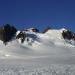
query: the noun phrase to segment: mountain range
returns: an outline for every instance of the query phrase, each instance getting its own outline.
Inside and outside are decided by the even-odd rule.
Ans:
[[[11,25],[7,24],[1,27],[0,28],[0,58],[23,58],[21,59],[32,58],[46,57],[50,56],[48,57],[61,57],[61,59],[64,55],[65,58],[68,58],[68,56],[71,57],[75,55],[75,34],[69,30],[65,29],[66,28],[56,29],[47,28],[42,32],[38,32],[40,31],[36,28],[31,28],[27,29],[25,28],[22,30],[18,30],[13,26],[9,26]]]

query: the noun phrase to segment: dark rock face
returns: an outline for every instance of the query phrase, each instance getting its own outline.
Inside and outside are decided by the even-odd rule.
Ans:
[[[38,32],[40,31],[36,28],[33,28],[32,31],[34,32]]]
[[[75,34],[74,36],[74,41],[75,39]]]
[[[34,40],[34,41],[31,42],[34,42],[36,40],[38,40],[38,37],[34,34],[30,34],[25,32],[25,29],[23,33],[23,31],[21,31],[17,34],[16,39],[20,39],[22,44],[23,42],[24,44],[25,39],[28,43],[30,37],[31,38]]]
[[[75,41],[75,33],[73,36],[73,40]]]
[[[67,31],[63,31],[62,34],[63,38],[66,39],[71,40],[71,39],[75,40],[75,34],[68,30]]]
[[[17,29],[15,27],[11,26],[8,24],[5,25],[1,27],[0,28],[0,40],[2,40],[4,44],[5,44],[11,40],[13,38],[11,37],[15,37],[14,36],[17,31]]]
[[[45,33],[52,28],[48,27],[45,29],[44,29],[43,33]]]
[[[23,43],[26,37],[24,33],[22,32],[21,32],[16,36],[16,40],[17,39],[21,38],[21,43]]]
[[[34,32],[38,32],[40,31],[36,28],[31,28],[30,30],[31,30]],[[24,29],[24,31],[30,31],[28,30],[30,29]]]

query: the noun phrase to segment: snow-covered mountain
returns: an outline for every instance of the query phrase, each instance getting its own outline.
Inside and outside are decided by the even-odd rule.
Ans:
[[[39,32],[39,30],[35,28],[31,28],[22,30],[18,30],[11,26],[7,25],[5,26],[0,28],[0,75],[75,75],[75,66],[72,64],[75,64],[75,34],[68,30],[64,28],[60,29],[52,29],[48,28],[43,31],[44,32]]]
[[[43,33],[38,31],[37,29],[33,28],[28,28],[30,29],[25,29],[20,31],[20,30],[17,31],[15,36],[13,37],[11,41],[7,42],[7,45],[3,44],[3,41],[0,41],[0,57],[3,58],[25,58],[23,59],[28,58],[33,58],[46,57],[50,56],[55,57],[64,57],[62,56],[67,57],[74,56],[75,54],[75,38],[73,33],[72,36],[70,32],[69,32],[63,35],[63,32],[67,32],[68,30],[64,28],[60,29],[49,29],[47,30]]]

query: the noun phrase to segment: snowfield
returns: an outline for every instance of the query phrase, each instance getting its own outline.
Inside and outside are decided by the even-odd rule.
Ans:
[[[1,64],[0,68],[1,67],[0,71],[0,75],[75,75],[75,66],[70,65],[72,66],[68,65],[56,65],[42,66],[43,67],[39,66],[34,66],[36,67],[30,66],[30,69],[29,67],[28,69],[29,66],[27,66],[27,69],[24,65],[18,65],[20,66],[14,65],[12,65],[8,66],[10,65],[4,66],[6,65],[2,66]]]
[[[49,30],[45,33],[37,33],[30,31],[32,30],[24,31],[22,32],[25,33],[27,37],[26,38],[24,42],[25,43],[21,43],[21,39],[22,38],[18,39],[13,38],[13,40],[9,42],[7,42],[9,43],[5,46],[1,40],[0,42],[0,75],[75,75],[75,64],[74,66],[75,62],[75,42],[74,40],[70,40],[64,39],[63,38],[61,34],[62,34],[63,30],[67,30],[63,28],[64,29],[58,29],[60,30],[53,29]],[[15,34],[18,35],[20,31],[19,31]]]
[[[57,64],[43,63],[35,62],[31,61],[31,63],[29,59],[29,61],[25,60],[27,61],[21,60],[22,61],[18,60],[14,61],[13,59],[13,62],[12,62],[8,60],[4,61],[6,60],[3,61],[2,59],[3,63],[0,63],[0,75],[75,75],[75,65],[74,64],[68,65],[70,64]]]
[[[63,28],[58,30],[54,29],[49,30],[45,33],[37,33],[30,30],[26,31],[22,31],[26,36],[24,43],[21,43],[21,40],[22,38],[17,39],[13,38],[12,41],[8,42],[9,43],[5,46],[1,40],[0,43],[0,58],[25,58],[23,59],[27,58],[25,59],[30,58],[37,58],[42,57],[51,56],[51,55],[55,57],[59,57],[63,56],[61,57],[66,56],[66,57],[70,56],[74,56],[75,54],[75,41],[71,40],[63,39],[62,34],[63,30],[67,30]],[[21,32],[19,31],[15,34],[17,35]]]

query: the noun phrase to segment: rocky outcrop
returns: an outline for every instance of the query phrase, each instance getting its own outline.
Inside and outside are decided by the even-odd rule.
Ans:
[[[6,46],[6,43],[10,41],[14,36],[17,31],[17,29],[13,26],[9,26],[11,25],[7,24],[1,27],[0,28],[0,40],[3,41],[3,42]]]
[[[23,42],[24,44],[24,40],[25,41],[29,42],[32,38],[34,40],[32,42],[38,39],[36,35],[33,33],[27,33],[27,29],[25,32],[25,30],[23,31],[18,31],[16,37],[16,39],[20,39],[22,44]]]
[[[21,43],[23,43],[26,37],[24,33],[22,32],[20,32],[16,37],[16,39],[20,39],[19,38],[21,39]]]
[[[24,29],[24,31],[30,31],[34,32],[38,32],[40,31],[36,28],[31,28],[27,29]]]
[[[30,29],[34,32],[38,32],[40,31],[36,28],[35,28]]]
[[[62,34],[63,38],[65,39],[72,40],[70,39],[75,40],[75,34],[68,30],[67,31],[63,31]]]
[[[52,28],[48,27],[44,29],[43,33],[45,33]]]

